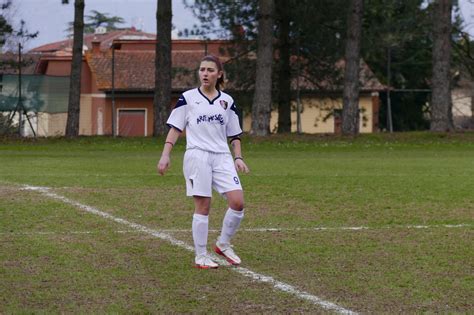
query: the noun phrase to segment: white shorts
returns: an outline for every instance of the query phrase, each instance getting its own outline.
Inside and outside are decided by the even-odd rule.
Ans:
[[[186,182],[187,196],[195,196],[212,197],[212,187],[219,193],[223,194],[230,191],[237,190],[242,190],[242,188],[234,163],[231,153],[216,153],[205,151],[198,149],[188,149],[184,156],[183,167],[183,171]]]

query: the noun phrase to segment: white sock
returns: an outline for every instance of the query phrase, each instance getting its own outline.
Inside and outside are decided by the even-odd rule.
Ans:
[[[221,234],[219,238],[219,243],[229,244],[231,239],[234,235],[239,227],[242,220],[244,216],[244,210],[238,211],[228,208],[224,218],[223,223]]]
[[[196,256],[203,255],[207,255],[208,228],[209,222],[208,216],[194,213],[193,217],[192,226],[193,237],[195,249]]]

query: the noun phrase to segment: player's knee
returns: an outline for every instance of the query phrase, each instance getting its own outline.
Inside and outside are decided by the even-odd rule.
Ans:
[[[242,211],[244,208],[244,201],[242,200],[235,200],[231,202],[230,201],[229,207],[234,210],[237,211]]]
[[[201,203],[202,204],[196,204],[195,207],[195,213],[203,215],[208,215],[210,211],[210,205]]]

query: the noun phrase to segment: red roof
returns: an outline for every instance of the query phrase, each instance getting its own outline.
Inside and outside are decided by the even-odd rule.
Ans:
[[[100,46],[102,51],[108,50],[111,45],[113,40],[122,39],[156,39],[156,34],[147,33],[133,29],[128,29],[124,30],[111,31],[103,34],[84,34],[84,45],[90,50],[92,47],[92,41],[96,40],[101,42]],[[30,52],[35,53],[50,53],[54,52],[71,50],[73,45],[73,38],[68,39],[52,43],[33,48]]]
[[[152,92],[155,86],[155,52],[148,50],[115,50],[115,89],[125,91],[145,91]],[[204,55],[204,51],[196,50],[197,51],[184,50],[182,51],[172,51],[172,89],[176,91],[183,91],[197,86],[199,82],[197,75],[198,62]],[[92,72],[95,76],[98,89],[106,91],[112,89],[111,70],[112,55],[111,51],[95,53],[90,52],[86,54],[86,58]],[[361,62],[360,90],[364,92],[381,91],[387,89],[378,80],[365,62]],[[314,92],[319,90],[334,91],[338,91],[342,90],[342,86],[331,87],[325,82],[315,84],[302,76],[300,79],[300,89]],[[336,64],[336,67],[343,70],[344,64],[343,60]],[[292,88],[296,90],[296,79],[292,79]],[[226,86],[232,90],[232,81]],[[220,57],[224,60],[228,59]]]
[[[305,71],[302,71],[300,78],[299,85],[301,90],[312,91],[322,91],[326,92],[343,91],[343,85],[345,60],[342,59],[335,63],[334,70],[336,71],[335,75],[339,75],[334,82],[322,81],[313,83],[309,77],[305,76]],[[368,92],[383,91],[388,88],[380,82],[367,64],[361,58],[360,66],[359,87],[361,92]],[[295,78],[292,82],[292,89],[296,89],[296,81]],[[291,61],[296,62],[296,59]]]
[[[153,91],[155,86],[155,51],[125,50],[115,50],[115,75],[114,82],[116,90],[139,91]],[[173,69],[172,78],[172,90],[185,90],[196,86],[198,82],[196,73],[197,73],[198,62],[205,54],[200,51],[174,51],[172,54],[172,65]],[[92,53],[85,54],[92,73],[96,76],[96,83],[99,90],[112,90],[112,77],[111,73],[112,69],[112,53],[109,51],[96,54]]]

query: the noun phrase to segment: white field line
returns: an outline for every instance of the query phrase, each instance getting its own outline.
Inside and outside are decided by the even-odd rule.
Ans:
[[[463,224],[451,225],[447,224],[445,225],[397,225],[393,226],[371,227],[364,226],[356,227],[331,227],[297,228],[241,228],[240,231],[249,232],[284,232],[307,231],[332,231],[349,230],[353,231],[368,230],[397,229],[420,229],[443,228],[454,228],[471,227],[471,224]],[[132,230],[113,230],[111,231],[34,231],[12,232],[0,232],[0,235],[58,235],[91,234],[116,233],[120,234],[135,233],[139,233],[142,231]],[[191,233],[192,229],[161,229],[160,231],[164,233]],[[222,230],[216,229],[209,229],[209,233],[218,233]]]
[[[284,232],[307,231],[356,231],[371,230],[394,229],[419,229],[442,228],[454,228],[471,227],[471,224],[463,224],[451,225],[447,224],[445,225],[397,225],[391,226],[371,227],[367,226],[345,227],[311,227],[279,228],[266,227],[258,228],[240,228],[239,231],[250,232]],[[163,229],[162,232],[170,233],[189,232],[193,231],[190,229]],[[214,229],[209,229],[209,232],[220,232],[220,230]]]
[[[85,211],[127,226],[135,230],[152,235],[163,240],[165,240],[174,245],[180,247],[189,251],[194,252],[194,248],[184,242],[177,239],[166,233],[151,229],[139,224],[137,224],[101,211],[93,207],[82,204],[78,202],[52,192],[48,187],[23,186],[22,189],[27,190],[36,191],[46,196],[77,207]],[[344,308],[331,302],[324,300],[307,292],[301,290],[289,284],[277,280],[270,276],[263,275],[242,267],[237,267],[231,269],[258,282],[268,283],[278,290],[292,294],[300,298],[313,303],[327,310],[333,311],[342,314],[358,314],[350,310]],[[214,260],[223,265],[229,265],[226,261],[217,256],[213,255]]]

